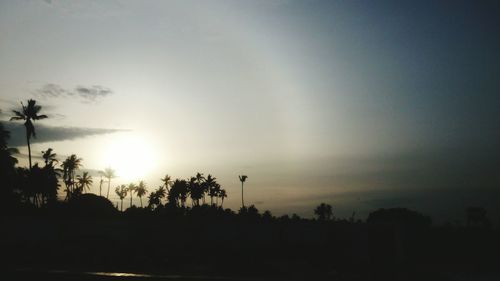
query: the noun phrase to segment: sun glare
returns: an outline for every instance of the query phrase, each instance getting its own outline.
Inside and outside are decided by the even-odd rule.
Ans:
[[[107,148],[104,152],[103,162],[105,167],[110,167],[116,172],[116,176],[121,180],[128,181],[132,181],[141,180],[152,168],[155,162],[153,149],[151,144],[143,137],[132,134],[128,134],[124,135],[118,136],[109,143]]]

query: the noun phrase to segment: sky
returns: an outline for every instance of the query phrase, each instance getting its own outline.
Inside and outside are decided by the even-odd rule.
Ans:
[[[262,210],[270,209],[276,215],[296,213],[311,218],[315,206],[322,202],[331,204],[336,217],[350,217],[353,212],[361,219],[376,208],[404,206],[431,215],[438,221],[463,222],[467,206],[484,206],[494,219],[500,221],[500,57],[500,5],[494,1],[186,1],[40,1],[36,0],[8,1],[0,0],[0,98],[1,120],[13,134],[9,145],[18,147],[26,154],[22,124],[8,121],[12,109],[19,109],[21,100],[36,99],[50,118],[36,122],[38,135],[32,148],[36,162],[41,152],[51,147],[62,159],[73,153],[83,158],[84,169],[94,172],[93,192],[98,193],[98,171],[110,166],[119,173],[112,185],[144,180],[151,191],[161,184],[160,178],[166,174],[185,179],[197,172],[214,175],[229,194],[224,206],[239,209],[241,189],[238,175],[246,174],[245,201]],[[23,155],[19,165],[27,165]]]

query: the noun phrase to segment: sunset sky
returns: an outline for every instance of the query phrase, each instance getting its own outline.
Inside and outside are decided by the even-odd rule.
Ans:
[[[110,166],[119,173],[112,185],[144,179],[150,190],[157,188],[165,173],[183,179],[198,172],[213,174],[228,192],[227,207],[238,210],[240,203],[239,174],[248,174],[244,200],[262,210],[269,209],[275,214],[292,213],[310,217],[314,206],[322,202],[332,204],[335,216],[348,217],[354,210],[361,219],[371,210],[381,207],[406,206],[445,220],[463,219],[465,206],[484,206],[492,214],[500,214],[500,12],[497,1],[117,1],[0,1],[0,98],[1,120],[12,133],[11,145],[26,153],[23,123],[8,122],[12,109],[19,109],[21,100],[36,99],[50,118],[35,123],[39,135],[31,149],[36,157],[50,146],[63,159],[73,153],[83,158],[84,168],[94,172]],[[95,173],[93,192],[98,192],[98,177]],[[19,165],[28,165],[24,156]]]

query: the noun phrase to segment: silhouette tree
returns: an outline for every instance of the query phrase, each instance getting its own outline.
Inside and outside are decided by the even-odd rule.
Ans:
[[[128,191],[126,186],[125,185],[121,185],[117,187],[116,187],[115,191],[119,198],[120,198],[121,204],[121,211],[123,211],[123,200],[127,195],[127,191]]]
[[[163,197],[164,198],[166,194],[164,186],[160,186],[158,189],[150,193],[148,203],[148,207],[151,209],[155,208],[161,205],[161,201]]]
[[[145,185],[144,181],[140,181],[138,186],[136,187],[135,191],[137,195],[140,199],[141,209],[143,206],[142,198],[147,192],[146,183]]]
[[[225,189],[221,189],[218,195],[219,198],[221,198],[221,205],[219,206],[223,207],[224,198],[228,197],[227,196],[226,190]]]
[[[103,179],[102,179],[104,171],[103,173],[103,171],[99,171],[100,178],[99,185],[99,196],[102,196],[102,189]]]
[[[89,190],[90,190],[91,185],[93,184],[93,180],[91,176],[87,173],[89,172],[84,172],[82,176],[78,175],[77,177],[77,181],[79,192],[77,193],[83,193],[86,189]]]
[[[180,206],[184,207],[187,196],[189,189],[188,184],[186,180],[182,180],[176,179],[173,183],[170,191],[167,197],[168,203],[175,206],[179,207]]]
[[[107,177],[108,182],[107,197],[105,198],[109,198],[110,187],[111,179],[116,177],[115,172],[114,170],[109,167],[103,171],[103,174],[106,179]]]
[[[127,189],[130,195],[130,207],[132,207],[132,200],[133,194],[136,190],[137,186],[133,183],[131,183],[129,184]]]
[[[416,211],[411,210],[404,208],[392,208],[386,209],[382,208],[377,210],[370,213],[366,221],[369,223],[382,224],[387,224],[399,226],[413,226],[411,227],[418,226],[425,227],[430,226],[432,222],[431,218]]]
[[[213,200],[215,196],[216,197],[220,188],[220,185],[216,182],[216,178],[209,174],[204,182],[204,190],[206,189],[211,200],[210,205],[212,205],[214,204]]]
[[[205,194],[208,193],[208,188],[205,184],[205,180],[206,180],[202,173],[200,173],[198,172],[195,177],[195,186],[194,184],[195,189],[198,189],[195,192],[195,197],[197,197],[197,205],[199,205],[199,199],[202,199],[203,204],[205,204]]]
[[[0,187],[0,196],[9,203],[14,203],[14,188],[16,176],[16,171],[15,166],[17,163],[17,159],[11,155],[18,153],[18,150],[14,148],[8,148],[7,142],[10,137],[10,133],[4,129],[3,125],[4,124],[0,123]],[[6,207],[8,205],[2,204]]]
[[[66,186],[66,200],[70,199],[76,187],[75,184],[76,184],[75,179],[75,171],[79,169],[81,165],[82,159],[77,157],[75,154],[73,154],[67,158],[62,164],[63,170],[63,180]]]
[[[322,202],[319,206],[318,205],[314,211],[314,214],[319,218],[317,219],[321,221],[330,220],[332,217],[332,209],[331,205],[323,203]]]
[[[55,162],[59,162],[58,161],[56,158],[56,153],[53,153],[53,149],[52,148],[48,148],[46,151],[42,151],[42,157],[44,160],[46,166],[51,165]]]
[[[25,120],[24,125],[26,129],[26,137],[28,149],[29,166],[30,170],[32,168],[31,153],[30,140],[32,136],[36,138],[36,133],[33,121],[48,118],[46,115],[39,115],[40,109],[41,111],[41,106],[37,105],[35,100],[29,99],[26,107],[21,101],[22,109],[21,111],[12,110],[15,116],[11,117],[10,121],[17,120]]]
[[[200,184],[200,181],[196,178],[198,177],[191,177],[188,183],[189,193],[192,200],[192,206],[197,206],[201,205],[199,203],[202,198],[203,198],[204,194],[202,184]]]
[[[169,189],[173,182],[172,182],[171,178],[167,173],[164,178],[161,179],[163,182],[167,192],[168,194],[170,191],[170,189]]]
[[[491,224],[490,223],[486,215],[487,213],[485,209],[481,207],[468,207],[466,210],[466,219],[467,217],[466,223],[468,227],[488,226]]]
[[[239,178],[241,182],[242,186],[242,207],[245,207],[244,202],[243,191],[243,187],[244,183],[248,177],[245,175],[240,175]]]

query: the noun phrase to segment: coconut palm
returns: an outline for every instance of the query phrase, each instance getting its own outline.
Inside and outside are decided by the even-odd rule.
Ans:
[[[205,194],[208,193],[208,187],[205,183],[206,180],[202,173],[197,172],[196,177],[195,175],[196,186],[197,184],[196,188],[200,190],[195,191],[197,196],[199,192],[199,199],[203,199],[202,200],[203,204],[205,204]],[[198,201],[198,206],[199,204],[199,200]]]
[[[59,162],[58,161],[56,158],[57,154],[55,153],[53,153],[53,149],[52,148],[48,148],[46,151],[42,151],[42,157],[44,160],[46,166],[51,165],[55,162]]]
[[[227,194],[225,190],[226,189],[221,189],[219,192],[218,197],[221,198],[221,206],[220,204],[221,208],[223,206],[224,198],[228,197],[227,196]]]
[[[157,207],[161,205],[161,201],[163,197],[164,198],[166,193],[165,190],[164,186],[159,186],[159,188],[155,191],[151,192],[149,196],[149,200],[148,204],[149,208],[153,208],[153,206]]]
[[[130,194],[130,207],[132,207],[132,200],[133,194],[135,191],[137,187],[134,183],[131,183],[129,184],[127,189]]]
[[[245,175],[240,175],[239,178],[242,184],[242,205],[243,209],[245,207],[244,203],[243,190],[243,185],[246,180],[248,177]]]
[[[171,186],[173,182],[171,178],[172,177],[167,174],[166,174],[164,178],[160,179],[163,181],[164,185],[168,194],[170,191],[169,187]]]
[[[142,196],[144,196],[147,192],[147,188],[145,183],[143,182],[145,181],[140,181],[138,186],[137,186],[135,190],[136,194],[140,199],[141,208],[143,207]]]
[[[79,169],[81,166],[82,158],[78,158],[75,154],[73,154],[67,158],[62,164],[63,170],[63,180],[66,186],[66,193],[67,191],[66,200],[70,199],[71,196],[75,189],[75,171]]]
[[[127,195],[127,191],[128,193],[127,187],[125,185],[121,185],[115,188],[116,195],[117,194],[121,201],[121,211],[123,211],[123,200]]]
[[[26,107],[21,101],[22,109],[21,111],[12,110],[15,116],[11,117],[10,121],[17,120],[25,120],[24,125],[26,129],[26,137],[28,149],[29,163],[30,171],[32,167],[31,154],[30,140],[32,136],[36,138],[36,133],[33,121],[48,118],[48,115],[39,115],[40,109],[41,111],[41,106],[37,105],[35,100],[29,99]]]
[[[102,190],[103,178],[102,180],[103,175],[103,171],[100,171],[98,172],[100,176],[99,189],[99,196],[102,196]]]
[[[114,170],[109,167],[103,171],[103,173],[104,177],[108,179],[108,183],[107,196],[106,198],[109,198],[110,186],[111,179],[116,177],[115,172]]]
[[[213,205],[213,198],[217,196],[217,191],[218,193],[217,187],[216,189],[217,185],[216,178],[209,174],[203,184],[204,186],[204,191],[206,190],[211,200],[211,205]]]
[[[87,173],[89,172],[84,172],[82,176],[78,175],[76,178],[79,186],[80,192],[82,193],[86,190],[84,189],[90,190],[91,185],[93,184],[93,180],[91,176]]]

